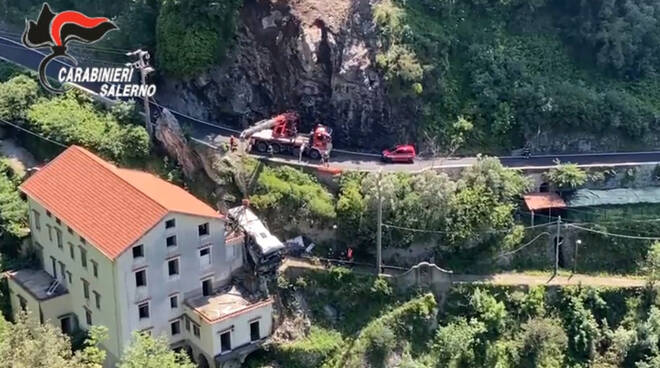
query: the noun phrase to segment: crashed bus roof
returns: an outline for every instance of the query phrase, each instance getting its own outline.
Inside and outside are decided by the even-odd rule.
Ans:
[[[256,243],[260,247],[262,255],[267,255],[285,248],[284,244],[267,229],[263,223],[250,209],[243,206],[233,208],[228,211],[229,216],[235,220],[249,235],[253,237]]]

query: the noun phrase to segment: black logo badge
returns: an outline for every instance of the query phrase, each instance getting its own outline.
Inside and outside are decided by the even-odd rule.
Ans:
[[[77,60],[67,53],[67,43],[72,40],[90,44],[100,40],[107,32],[119,28],[106,17],[97,17],[91,18],[77,11],[64,11],[57,14],[53,13],[48,4],[44,3],[42,9],[36,22],[26,19],[26,28],[22,37],[23,44],[29,48],[50,47],[52,52],[43,59],[39,65],[39,79],[44,88],[54,93],[60,93],[65,90],[55,88],[50,85],[45,74],[48,63],[55,58],[61,56],[67,58],[77,65]]]

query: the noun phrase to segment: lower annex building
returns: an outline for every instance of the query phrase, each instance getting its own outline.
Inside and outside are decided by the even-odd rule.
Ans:
[[[225,217],[184,190],[148,173],[116,167],[80,147],[72,146],[26,180],[20,187],[28,200],[32,247],[36,250],[42,268],[13,270],[7,273],[13,311],[29,310],[31,318],[59,326],[66,334],[95,325],[107,326],[109,335],[102,345],[109,353],[104,366],[114,366],[136,330],[168,338],[171,348],[184,348],[200,367],[222,367],[244,357],[246,353],[257,348],[272,332],[272,298],[254,296],[232,281],[243,271],[245,251],[242,234],[226,236]]]

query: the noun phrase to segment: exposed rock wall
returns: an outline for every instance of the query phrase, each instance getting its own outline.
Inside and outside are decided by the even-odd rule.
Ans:
[[[182,80],[163,79],[158,87],[160,101],[190,115],[243,128],[258,120],[291,109],[300,112],[303,123],[302,131],[309,130],[316,123],[324,123],[334,128],[335,145],[346,145],[375,148],[391,143],[410,129],[413,120],[408,112],[394,111],[388,99],[384,80],[374,66],[379,43],[373,20],[370,0],[245,0],[235,46],[229,53],[225,62],[193,78]]]
[[[202,163],[196,153],[191,149],[178,121],[167,108],[163,110],[156,122],[155,133],[156,139],[163,145],[169,156],[175,159],[181,166],[184,174],[188,179],[192,178],[197,171],[202,167]]]

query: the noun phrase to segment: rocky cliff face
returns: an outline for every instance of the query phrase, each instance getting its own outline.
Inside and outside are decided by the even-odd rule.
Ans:
[[[333,127],[335,145],[374,148],[390,143],[410,129],[411,121],[408,113],[394,111],[387,95],[384,80],[376,69],[374,60],[379,46],[377,32],[372,20],[370,0],[245,0],[236,43],[223,64],[193,78],[182,80],[164,80],[160,82],[158,99],[165,104],[193,116],[242,128],[258,120],[289,110],[296,110],[302,115],[303,131],[310,130],[315,123],[322,123]]]

